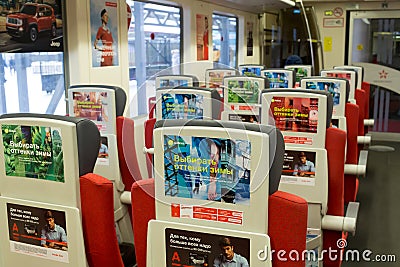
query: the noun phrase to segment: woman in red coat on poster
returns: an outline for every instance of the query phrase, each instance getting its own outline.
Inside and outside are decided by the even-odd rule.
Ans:
[[[208,22],[208,18],[209,17],[205,16],[205,28],[203,36],[203,60],[208,60],[208,55],[209,51],[208,49],[209,43],[209,34],[208,27],[209,29]]]
[[[107,26],[109,18],[108,14],[105,8],[101,12],[101,16],[102,26],[100,27],[99,28],[97,32],[96,37],[94,44],[94,48],[100,51],[101,51],[101,55],[100,66],[112,66],[113,64],[113,39],[112,34],[110,30]],[[100,48],[98,45],[99,40],[103,41],[102,42],[102,46]]]

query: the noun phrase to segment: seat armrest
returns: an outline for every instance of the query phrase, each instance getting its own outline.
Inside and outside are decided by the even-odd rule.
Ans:
[[[121,194],[120,199],[121,203],[129,205],[131,205],[131,192],[129,191],[125,191]]]
[[[339,216],[325,215],[322,219],[322,229],[326,230],[330,230],[342,232],[342,231],[350,233],[354,236],[356,229],[356,225],[358,214],[359,207],[359,203],[357,202],[349,202],[346,212],[346,216]]]
[[[367,145],[369,146],[371,142],[371,136],[357,136],[357,143],[363,145]]]
[[[374,125],[374,119],[364,119],[364,126],[373,127]]]
[[[359,177],[365,177],[366,175],[366,168],[368,155],[368,151],[366,150],[361,150],[359,156],[358,164],[345,164],[345,168],[344,171],[346,175],[355,175]]]

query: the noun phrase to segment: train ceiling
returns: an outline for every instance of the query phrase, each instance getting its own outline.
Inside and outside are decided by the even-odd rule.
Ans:
[[[261,13],[278,10],[284,8],[294,6],[295,2],[291,0],[202,0],[206,2],[223,6],[237,9],[250,12],[257,13]]]
[[[258,13],[271,12],[276,11],[283,8],[287,8],[295,5],[296,0],[202,0],[202,1],[223,6],[237,9],[254,13]],[[335,3],[340,2],[346,2],[354,4],[358,2],[381,2],[379,3],[388,2],[397,2],[400,0],[360,0],[356,1],[350,0],[303,0],[303,2],[309,4],[313,2],[320,3],[322,2],[327,3],[331,2]]]

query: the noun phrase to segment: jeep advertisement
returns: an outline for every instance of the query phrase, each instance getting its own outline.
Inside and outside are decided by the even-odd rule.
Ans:
[[[24,0],[0,0],[0,53],[9,52],[17,53],[28,52],[54,52],[63,51],[63,31],[62,8],[63,0],[38,0],[34,1]]]

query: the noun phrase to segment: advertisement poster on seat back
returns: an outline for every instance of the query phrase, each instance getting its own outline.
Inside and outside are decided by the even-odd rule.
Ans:
[[[109,122],[109,108],[112,108],[109,104],[109,98],[107,92],[73,92],[73,111],[74,117],[86,118],[93,121],[97,126],[101,134],[106,134],[108,129],[107,125]]]
[[[291,150],[286,150],[284,156],[284,162],[282,172],[281,183],[302,185],[311,186],[315,186],[316,162],[316,152],[299,151]]]
[[[98,67],[119,66],[119,47],[118,42],[119,38],[118,33],[118,24],[117,1],[90,0],[90,19],[91,33],[92,55],[92,67]]]
[[[252,109],[254,105],[258,103],[259,94],[262,88],[259,81],[245,80],[229,80],[227,88],[228,92],[228,104],[238,104],[241,111],[247,108]]]
[[[204,108],[204,104],[203,95],[191,94],[181,94],[165,93],[161,95],[162,111],[162,119],[203,119]]]
[[[65,183],[64,174],[64,163],[62,145],[62,139],[61,130],[57,128],[38,126],[8,125],[2,124],[2,142],[4,149],[4,160],[6,176],[31,178]]]
[[[66,229],[66,219],[65,212],[54,210],[8,203],[7,204],[7,210],[8,228],[11,252],[47,259],[60,262],[68,263],[68,242]]]
[[[214,234],[197,232],[166,228],[165,230],[166,254],[166,267],[183,266],[197,267],[216,266],[250,266],[250,239],[230,236],[225,236]]]
[[[275,120],[275,126],[282,131],[300,132],[313,133],[317,133],[318,117],[318,99],[316,98],[285,97],[274,96],[271,101],[270,108],[271,117]]]
[[[63,52],[63,10],[64,1],[60,0],[36,1],[38,3],[31,3],[34,1],[21,0],[19,1],[1,1],[2,15],[0,18],[0,38],[2,41],[0,47],[0,53],[51,52]]]
[[[270,84],[270,88],[289,88],[289,80],[288,73],[274,72],[270,71],[272,72],[265,72],[265,77],[269,80]]]
[[[250,141],[244,140],[237,140],[221,138],[191,137],[186,136],[164,135],[164,162],[165,196],[206,200],[227,203],[246,205],[250,205],[250,197],[251,161],[250,157],[251,153],[251,145]]]
[[[310,81],[312,82],[307,81],[306,84],[306,89],[311,89],[324,91],[328,92],[332,95],[334,107],[333,108],[333,115],[336,115],[336,106],[340,104],[340,84],[336,82],[318,82]]]
[[[101,139],[100,143],[100,147],[98,157],[96,163],[98,165],[109,165],[109,152],[108,137],[102,136]]]

